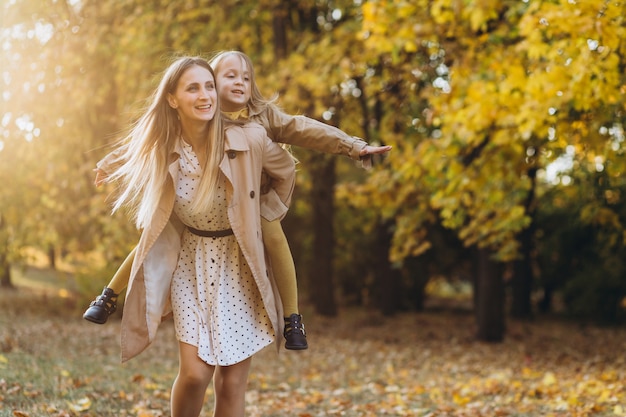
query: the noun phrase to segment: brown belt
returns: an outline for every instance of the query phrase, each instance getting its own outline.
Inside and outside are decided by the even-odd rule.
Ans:
[[[228,236],[233,234],[233,232],[232,228],[221,230],[208,231],[200,230],[187,226],[190,232],[193,234],[204,237],[211,237],[215,238]]]

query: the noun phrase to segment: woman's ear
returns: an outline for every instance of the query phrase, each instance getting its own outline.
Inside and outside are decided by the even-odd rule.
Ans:
[[[174,97],[170,94],[168,94],[167,99],[170,106],[171,107],[174,109],[177,109],[178,105]]]

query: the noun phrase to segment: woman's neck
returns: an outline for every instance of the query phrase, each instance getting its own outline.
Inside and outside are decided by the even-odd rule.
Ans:
[[[204,168],[206,160],[206,142],[208,139],[208,123],[191,126],[182,126],[182,139],[191,146],[199,161],[201,166]]]
[[[191,145],[194,149],[198,147],[202,147],[207,139],[208,127],[208,123],[201,123],[203,124],[182,125],[182,137],[184,141]]]

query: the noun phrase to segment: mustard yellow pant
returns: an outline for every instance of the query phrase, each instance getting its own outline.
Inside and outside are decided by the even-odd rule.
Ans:
[[[262,232],[265,249],[272,267],[276,284],[282,300],[284,313],[285,317],[299,313],[296,272],[294,263],[287,240],[279,220],[269,221],[261,218]],[[116,272],[107,287],[112,289],[117,295],[127,287],[134,258],[136,249],[133,249]]]

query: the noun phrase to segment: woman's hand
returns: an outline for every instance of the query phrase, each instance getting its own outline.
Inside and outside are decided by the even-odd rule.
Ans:
[[[107,176],[106,172],[100,169],[97,168],[93,170],[96,172],[94,183],[97,188],[99,186],[106,182],[107,178]]]

